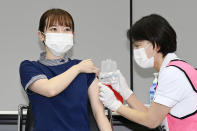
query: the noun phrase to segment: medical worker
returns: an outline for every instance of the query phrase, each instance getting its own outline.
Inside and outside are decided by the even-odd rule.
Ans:
[[[41,53],[39,61],[34,61],[26,60],[21,63],[20,68],[20,76],[22,85],[26,92],[28,96],[30,103],[32,107],[34,118],[34,131],[89,131],[88,106],[88,99],[89,97],[93,113],[99,128],[102,131],[110,131],[112,130],[109,122],[104,112],[104,108],[103,104],[99,101],[99,93],[98,80],[95,74],[98,74],[98,69],[94,65],[91,59],[83,60],[72,59],[68,58],[67,52],[71,49],[73,45],[74,29],[74,24],[72,16],[66,11],[61,9],[49,9],[41,16],[39,25],[38,34],[39,38],[46,48],[46,52]]]
[[[149,68],[154,67],[159,74],[157,87],[153,102],[150,107],[146,107],[136,98],[134,94],[130,89],[123,75],[118,70],[115,74],[119,77],[120,85],[116,84],[112,85],[114,89],[118,91],[123,97],[129,105],[128,107],[120,103],[114,96],[113,92],[107,88],[102,84],[100,84],[100,99],[106,107],[117,112],[124,117],[130,120],[150,128],[154,128],[160,125],[167,116],[167,125],[166,130],[173,131],[197,131],[197,93],[196,91],[197,87],[194,87],[190,80],[187,76],[184,71],[179,68],[175,66],[167,66],[171,62],[176,61],[180,62],[180,60],[174,52],[176,51],[177,47],[177,39],[176,34],[174,30],[170,24],[162,16],[155,14],[151,14],[153,15],[146,16],[142,18],[135,23],[131,29],[131,33],[130,35],[132,39],[134,48],[134,58],[136,62],[140,67],[145,68]],[[195,80],[194,85],[197,81],[197,78],[192,78]]]

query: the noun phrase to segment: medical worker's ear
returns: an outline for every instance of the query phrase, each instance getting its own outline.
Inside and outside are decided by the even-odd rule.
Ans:
[[[43,42],[45,39],[45,35],[40,31],[38,31],[38,35],[41,42]]]
[[[158,46],[158,43],[157,45],[155,41],[154,46],[154,50],[156,50],[156,52],[159,52],[160,48],[160,46]]]

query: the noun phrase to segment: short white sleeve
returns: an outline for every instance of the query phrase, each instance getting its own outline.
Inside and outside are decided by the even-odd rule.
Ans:
[[[187,79],[184,73],[179,69],[171,66],[172,67],[165,67],[161,72],[160,70],[158,81],[158,86],[155,94],[154,101],[156,103],[157,103],[170,107],[172,107],[177,103],[182,100],[185,95],[186,87],[189,86],[184,84],[187,82],[184,82],[188,80]]]

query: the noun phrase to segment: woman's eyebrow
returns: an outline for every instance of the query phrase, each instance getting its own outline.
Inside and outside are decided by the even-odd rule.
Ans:
[[[51,26],[48,28],[53,28],[58,26],[53,25],[55,26]]]
[[[139,46],[140,44],[140,43],[136,41],[132,41],[134,45]]]
[[[64,27],[67,28],[71,29],[71,27],[67,26]]]

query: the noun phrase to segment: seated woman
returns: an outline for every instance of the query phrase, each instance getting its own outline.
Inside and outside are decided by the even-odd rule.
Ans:
[[[91,59],[83,60],[84,61],[70,59],[67,55],[68,50],[72,48],[73,44],[74,28],[74,23],[72,17],[69,13],[64,10],[60,9],[50,9],[43,14],[40,19],[38,35],[40,39],[44,44],[47,52],[41,53],[39,61],[32,61],[26,60],[21,63],[20,68],[20,73],[21,83],[27,94],[30,102],[32,106],[32,110],[34,115],[34,131],[89,131],[89,124],[87,106],[89,97],[94,116],[97,122],[99,129],[103,131],[110,131],[112,130],[109,122],[106,116],[105,116],[103,104],[99,100],[99,93],[98,80],[95,75],[98,74],[98,69],[94,65]]]

